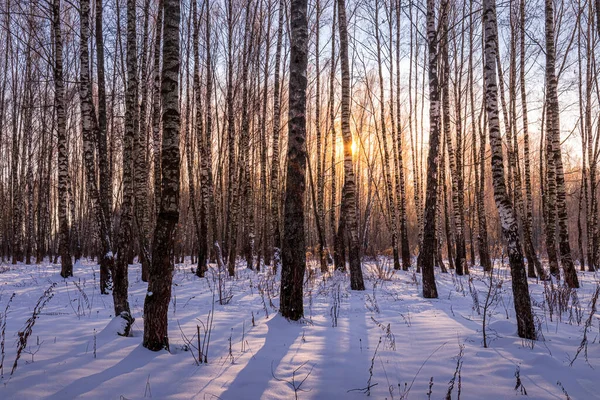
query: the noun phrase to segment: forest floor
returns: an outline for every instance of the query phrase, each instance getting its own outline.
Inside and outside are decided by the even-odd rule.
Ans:
[[[290,323],[278,315],[279,278],[249,270],[240,265],[235,280],[225,279],[211,268],[206,278],[197,278],[188,264],[176,265],[169,315],[170,351],[152,352],[142,348],[143,308],[147,285],[141,281],[139,264],[129,269],[129,299],[135,321],[131,337],[117,337],[111,296],[99,295],[97,265],[86,261],[75,264],[73,279],[61,279],[58,265],[0,265],[0,311],[3,315],[10,298],[15,293],[0,331],[0,340],[5,341],[3,375],[0,379],[0,399],[226,399],[363,399],[425,399],[429,398],[502,399],[527,395],[527,399],[600,399],[598,372],[600,365],[600,319],[592,311],[592,298],[600,279],[599,274],[579,272],[581,289],[574,291],[529,279],[539,341],[521,340],[516,334],[516,320],[512,300],[509,270],[498,261],[491,279],[475,267],[469,277],[436,273],[439,299],[422,299],[419,273],[390,270],[389,263],[365,263],[366,292],[350,292],[348,277],[342,274],[322,276],[313,263],[305,283],[304,320]],[[39,298],[52,286],[52,296],[40,311],[15,370],[11,373],[20,339],[18,332],[23,332]],[[208,344],[207,364],[198,364],[198,330],[203,348]],[[209,340],[205,340],[210,312],[214,318]],[[483,317],[485,313],[488,348],[483,345]],[[576,357],[585,335],[588,343]],[[219,288],[225,304],[219,305]]]

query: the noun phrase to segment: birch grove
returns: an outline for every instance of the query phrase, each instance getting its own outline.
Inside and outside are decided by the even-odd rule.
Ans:
[[[296,321],[304,316],[302,283],[305,276],[348,274],[351,290],[365,290],[365,268],[372,263],[400,274],[414,272],[424,298],[438,298],[436,277],[446,272],[460,277],[479,270],[489,273],[505,258],[509,261],[521,338],[536,338],[527,285],[537,280],[577,289],[581,273],[598,270],[600,259],[599,155],[600,147],[598,60],[600,37],[600,2],[583,0],[485,1],[481,4],[455,0],[182,0],[84,0],[46,3],[5,0],[0,9],[0,261],[14,264],[55,263],[64,279],[73,276],[73,266],[92,259],[98,265],[100,294],[115,297],[115,316],[123,318],[122,334],[128,335],[133,320],[128,299],[128,266],[141,263],[141,280],[147,283],[144,346],[156,350],[169,347],[166,312],[171,296],[171,271],[182,262],[200,278],[232,281],[242,267],[281,277],[281,314]]]

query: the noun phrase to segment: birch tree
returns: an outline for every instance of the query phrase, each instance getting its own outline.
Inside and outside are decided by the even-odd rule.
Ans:
[[[68,139],[66,129],[64,84],[63,75],[63,48],[60,13],[61,7],[60,0],[53,0],[53,6],[52,23],[54,38],[54,71],[55,101],[57,124],[58,166],[58,184],[59,202],[58,206],[59,228],[60,243],[59,248],[61,259],[61,275],[64,279],[73,275],[73,267],[69,245],[70,240],[69,235],[69,225],[67,213],[69,170]]]
[[[484,84],[486,103],[485,103],[488,120],[488,129],[492,156],[491,161],[495,203],[499,213],[502,230],[506,243],[511,273],[515,312],[517,317],[518,335],[523,338],[536,340],[535,324],[532,312],[527,280],[518,228],[517,217],[506,188],[498,108],[498,91],[496,75],[496,58],[498,50],[498,41],[495,0],[483,0],[484,47]]]
[[[546,54],[546,114],[547,160],[548,188],[550,200],[548,206],[549,225],[554,219],[554,200],[556,208],[559,232],[558,232],[561,263],[563,268],[565,281],[570,288],[578,288],[579,284],[571,253],[568,228],[568,216],[566,206],[566,195],[565,182],[561,150],[559,109],[558,96],[558,83],[555,69],[556,57],[554,34],[554,9],[553,0],[545,0],[545,24]],[[553,234],[553,227],[548,227],[548,236]],[[556,189],[556,196],[554,199],[554,189]],[[554,244],[548,242],[549,247]],[[549,253],[555,249],[548,249]]]
[[[430,106],[429,111],[430,126],[429,143],[429,151],[427,161],[427,175],[426,198],[424,214],[423,241],[417,262],[423,273],[423,297],[428,298],[438,298],[434,272],[436,209],[438,190],[438,167],[440,152],[439,146],[440,142],[440,98],[438,72],[438,43],[439,39],[435,21],[435,0],[427,0],[427,38],[429,57],[428,69]]]
[[[306,181],[306,97],[307,79],[306,74],[308,59],[308,33],[307,0],[292,0],[290,11],[290,67],[289,94],[290,104],[289,108],[287,166],[284,213],[284,237],[282,243],[282,269],[280,301],[280,311],[283,316],[292,320],[299,320],[303,315],[303,283],[306,264],[304,221],[304,200]]]
[[[272,140],[272,157],[270,187],[271,218],[272,252],[269,256],[273,256],[273,268],[275,272],[279,266],[281,245],[280,230],[279,187],[279,150],[280,146],[279,141],[280,131],[281,115],[280,70],[284,23],[284,0],[280,0],[278,12],[278,25],[274,72],[273,97],[273,117]]]
[[[352,148],[352,133],[350,129],[350,74],[348,50],[348,36],[345,0],[337,0],[338,10],[338,22],[340,42],[340,54],[342,78],[341,115],[341,124],[344,149],[344,185],[342,194],[343,198],[342,203],[342,213],[348,233],[349,245],[349,259],[352,290],[365,290],[362,272],[360,256],[360,246],[358,234],[358,223],[356,213],[357,208],[355,175],[354,170]]]
[[[161,161],[162,183],[161,201],[154,234],[152,253],[152,262],[150,266],[148,288],[144,304],[144,329],[143,346],[149,350],[156,351],[169,348],[168,329],[168,307],[170,303],[173,265],[171,255],[174,248],[174,231],[179,219],[180,162],[179,147],[180,125],[179,94],[180,48],[180,2],[176,0],[163,0],[164,8],[164,23],[163,34],[164,44],[162,52],[163,58],[161,85],[162,111],[162,134]]]
[[[107,215],[103,206],[96,181],[96,168],[94,158],[94,133],[99,127],[95,119],[90,87],[89,52],[90,21],[89,23],[90,5],[89,0],[80,0],[80,76],[79,91],[82,119],[81,117],[87,191],[90,198],[100,240],[102,247],[102,253],[99,260],[101,273],[100,280],[100,290],[102,294],[108,294],[108,272],[113,268],[114,260],[107,219]]]

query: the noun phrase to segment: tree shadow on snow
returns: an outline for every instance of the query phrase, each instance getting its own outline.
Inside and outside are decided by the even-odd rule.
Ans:
[[[48,400],[59,400],[75,398],[92,391],[99,386],[114,378],[127,374],[150,363],[155,358],[159,356],[163,352],[153,352],[146,349],[140,344],[124,358],[116,364],[110,367],[105,370],[95,374],[83,377],[73,382],[48,398]]]
[[[267,322],[268,329],[263,346],[248,362],[246,366],[241,370],[223,393],[219,397],[224,400],[237,399],[243,393],[244,398],[253,399],[260,399],[263,394],[267,389],[272,377],[272,371],[276,371],[284,358],[292,350],[291,347],[301,335],[304,325],[300,322],[290,322],[278,314]]]

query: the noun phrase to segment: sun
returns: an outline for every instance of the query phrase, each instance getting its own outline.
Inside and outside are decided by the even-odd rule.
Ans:
[[[339,157],[344,157],[344,145],[343,141],[341,137],[338,137],[336,141],[336,156]],[[351,148],[352,156],[356,156],[359,152],[359,146],[358,142],[353,139],[352,141]]]

